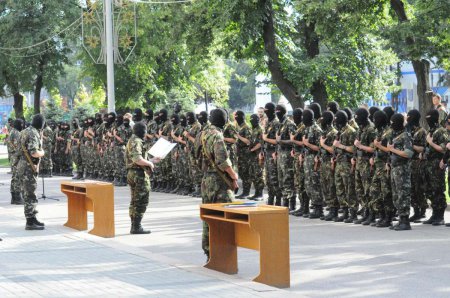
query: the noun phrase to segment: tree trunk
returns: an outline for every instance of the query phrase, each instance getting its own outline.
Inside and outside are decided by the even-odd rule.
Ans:
[[[35,81],[34,100],[34,114],[36,114],[40,113],[41,94],[41,92],[43,85],[43,79],[42,74],[38,74],[36,79]]]
[[[271,74],[272,80],[277,86],[292,106],[293,109],[300,107],[304,108],[304,101],[291,81],[285,77],[279,57],[279,52],[276,45],[274,22],[274,13],[271,0],[263,0],[259,3],[267,8],[267,14],[263,21],[263,34],[264,48],[268,57],[268,68]]]
[[[14,93],[14,103],[13,107],[15,112],[15,115],[16,119],[22,118],[22,119],[24,118],[23,107],[23,97],[19,92],[15,92],[17,93]]]
[[[412,60],[413,67],[417,78],[417,92],[419,103],[419,110],[422,116],[421,119],[421,123],[424,127],[428,127],[425,117],[429,110],[433,108],[432,97],[432,93],[426,93],[431,89],[429,80],[430,74],[430,62],[424,59],[420,60]]]

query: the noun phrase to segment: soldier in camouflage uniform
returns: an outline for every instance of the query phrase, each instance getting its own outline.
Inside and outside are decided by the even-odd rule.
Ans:
[[[208,113],[205,111],[201,111],[198,116],[198,120],[201,125],[201,129],[200,133],[198,133],[196,137],[193,145],[194,149],[194,155],[196,163],[199,164],[200,170],[198,174],[199,174],[200,182],[203,177],[204,174],[202,170],[201,171],[201,166],[203,162],[203,156],[201,146],[202,148],[201,138],[202,132],[208,130],[210,125],[209,121],[208,120]],[[200,191],[199,193],[195,192],[190,195],[196,197],[201,196],[201,189],[199,189]]]
[[[165,187],[160,191],[168,193],[175,188],[175,187],[172,175],[172,164],[170,156],[161,161],[161,168],[162,182]],[[161,127],[157,137],[166,139],[167,141],[171,141],[171,137],[170,135],[173,129],[172,121],[168,117],[168,113],[166,109],[161,109],[159,112],[159,118],[161,122]]]
[[[94,171],[92,174],[94,179],[98,179],[101,173],[101,157],[100,150],[101,138],[100,134],[101,128],[104,125],[101,113],[96,113],[95,116],[95,121],[92,127],[90,128],[91,132],[91,138],[90,140],[92,145],[91,152],[93,152],[92,157],[94,159],[93,164]]]
[[[447,112],[445,108],[441,103],[441,96],[437,93],[433,93],[432,98],[434,108],[439,111],[439,124],[443,127],[445,128],[446,126]]]
[[[96,149],[96,133],[95,122],[96,120],[92,117],[88,117],[86,125],[82,130],[82,135],[81,139],[85,149],[86,155],[86,161],[82,163],[85,172],[84,177],[91,179],[97,179],[97,174],[96,176],[98,170],[96,166],[98,162],[98,153]]]
[[[229,120],[228,115],[227,118],[228,119],[223,131],[224,138],[230,158],[230,159],[235,170],[236,170],[237,163],[237,159],[236,144],[237,140],[236,136],[238,133],[238,131],[235,125],[230,121]]]
[[[185,115],[181,114],[180,117],[180,127],[178,132],[174,133],[172,137],[174,141],[178,143],[176,150],[178,155],[177,160],[176,166],[179,180],[180,187],[176,193],[182,195],[188,195],[190,191],[190,186],[191,180],[189,172],[189,159],[187,147],[187,140],[184,136],[184,133],[187,129],[187,120]]]
[[[133,128],[133,134],[129,140],[126,147],[126,167],[128,171],[127,177],[127,181],[131,191],[131,199],[129,209],[129,214],[131,221],[131,234],[148,234],[151,232],[143,229],[141,223],[149,202],[150,182],[149,173],[154,167],[153,162],[149,161],[147,155],[147,151],[144,147],[144,140],[146,132],[146,125],[141,121],[135,124]]]
[[[180,136],[182,136],[184,130],[180,122],[180,116],[177,114],[173,114],[170,119],[173,126],[173,130],[171,132],[171,139],[179,144],[172,150],[171,155],[172,174],[172,178],[175,182],[174,188],[169,193],[177,193],[180,189],[184,187],[183,178],[183,174],[180,170],[181,158],[181,145],[178,141]]]
[[[254,200],[261,200],[263,197],[264,182],[263,175],[263,169],[259,162],[259,158],[258,157],[262,147],[262,129],[260,125],[260,119],[257,114],[253,114],[250,118],[252,129],[250,140],[250,144],[249,148],[250,150],[249,154],[250,164],[250,177],[255,189],[255,194],[247,199]]]
[[[201,124],[197,120],[193,112],[187,112],[186,117],[188,126],[184,134],[187,140],[186,146],[188,155],[188,160],[190,175],[188,176],[192,177],[192,186],[193,194],[199,192],[200,188],[202,174],[199,165],[198,165],[195,157],[194,146],[195,140],[197,136],[201,131]]]
[[[394,214],[394,207],[392,197],[390,173],[387,169],[391,169],[386,165],[390,163],[389,156],[389,150],[387,147],[388,141],[392,139],[392,130],[388,124],[388,117],[384,111],[378,111],[374,113],[374,123],[377,133],[377,137],[374,141],[375,153],[374,157],[369,161],[374,168],[374,172],[370,188],[370,197],[369,208],[379,214],[379,219],[376,223],[372,223],[371,226],[382,227],[388,227],[391,225]]]
[[[8,140],[10,148],[10,159],[11,169],[12,175],[10,188],[11,196],[11,204],[21,205],[25,202],[23,202],[21,186],[21,180],[18,174],[18,166],[22,150],[20,143],[20,133],[24,127],[24,122],[20,119],[16,119],[13,123],[12,127],[10,127],[9,133]]]
[[[347,107],[342,110],[347,114],[348,122],[348,124],[356,131],[358,131],[359,128],[353,116],[353,111],[349,108]]]
[[[266,184],[268,191],[268,202],[269,206],[274,204],[280,206],[281,204],[281,198],[282,196],[278,180],[278,171],[276,161],[276,148],[277,144],[276,135],[277,131],[279,130],[280,124],[278,120],[275,116],[275,106],[271,101],[265,105],[265,112],[267,116],[267,120],[266,125],[263,130],[263,157],[265,161],[265,174]]]
[[[223,137],[222,130],[227,121],[225,111],[221,109],[216,109],[211,111],[211,115],[210,119],[211,123],[207,130],[203,131],[201,137],[203,158],[202,159],[202,168],[205,174],[202,179],[201,190],[203,204],[216,203],[224,203],[231,202],[234,197],[232,187],[225,182],[218,172],[220,171],[229,178],[229,183],[232,183],[233,188],[237,188],[237,181],[238,177],[232,167]],[[205,221],[203,224],[202,247],[209,260],[209,226]]]
[[[54,142],[52,158],[53,162],[53,175],[60,176],[61,176],[61,166],[62,158],[60,153],[60,147],[63,146],[63,138],[61,138],[62,133],[62,129],[61,128],[62,122],[58,122],[55,130],[53,130],[55,134],[55,138]]]
[[[280,123],[280,125],[276,135],[276,139],[278,144],[277,149],[277,167],[279,187],[282,194],[282,202],[283,206],[288,207],[290,211],[294,211],[296,204],[296,195],[294,189],[294,170],[293,159],[291,155],[292,145],[290,135],[294,133],[296,129],[295,123],[286,116],[287,111],[285,105],[277,105],[275,111],[277,117]]]
[[[355,113],[355,120],[359,128],[357,132],[357,137],[354,144],[356,148],[356,151],[352,160],[352,164],[356,164],[355,169],[355,188],[358,201],[363,209],[363,214],[362,218],[355,220],[354,223],[357,224],[369,225],[375,221],[375,210],[370,209],[368,205],[370,198],[370,186],[372,178],[372,167],[370,164],[370,159],[375,151],[373,143],[376,137],[376,130],[372,122],[369,121],[369,112],[364,108],[359,108]]]
[[[47,177],[52,177],[52,170],[53,168],[52,157],[53,132],[50,127],[46,123],[42,133],[43,145],[43,149],[45,153],[44,157],[41,159],[39,172],[40,176]]]
[[[414,209],[414,215],[409,218],[410,221],[415,222],[415,221],[420,222],[421,218],[425,217],[425,213],[428,206],[425,197],[424,180],[424,163],[420,157],[420,153],[422,153],[426,145],[426,137],[427,133],[425,129],[420,126],[420,120],[421,116],[418,110],[413,109],[408,112],[407,117],[407,130],[411,133],[413,140],[413,148],[414,154],[411,161],[411,204]]]
[[[249,157],[251,130],[245,121],[245,116],[244,112],[239,110],[235,114],[235,118],[237,125],[238,134],[236,136],[238,139],[236,144],[237,154],[237,158],[238,172],[240,177],[242,181],[243,189],[242,193],[236,197],[240,199],[248,197],[250,193],[251,184],[250,169],[250,165],[251,161]]]
[[[356,213],[357,211],[357,204],[354,181],[354,172],[352,168],[351,161],[354,149],[354,142],[356,138],[356,130],[348,124],[347,112],[339,111],[335,116],[335,122],[338,133],[337,138],[333,143],[334,151],[336,156],[335,167],[335,176],[336,194],[340,204],[344,211],[343,215],[334,220],[338,222],[352,223],[357,217]]]
[[[56,153],[58,156],[60,168],[60,174],[63,176],[72,176],[71,169],[70,146],[71,138],[70,140],[71,135],[70,128],[69,124],[67,122],[63,122],[59,131],[57,139],[57,151]]]
[[[320,138],[322,134],[322,130],[315,121],[314,111],[310,109],[306,109],[303,113],[303,122],[306,128],[303,137],[303,143],[305,147],[304,152],[304,161],[305,188],[308,195],[314,208],[314,212],[309,214],[309,219],[315,219],[323,216],[323,201],[320,183],[320,167],[318,158],[318,154],[320,149]]]
[[[336,189],[334,179],[334,165],[332,162],[334,154],[333,143],[337,135],[337,130],[333,127],[334,114],[330,111],[325,111],[322,115],[321,125],[322,133],[320,140],[320,181],[322,193],[327,206],[330,208],[326,217],[320,218],[329,221],[334,221],[338,216],[339,202],[336,195]]]
[[[425,163],[425,190],[426,196],[431,202],[431,206],[433,210],[432,215],[428,220],[423,222],[425,224],[431,224],[435,226],[442,225],[444,224],[444,214],[447,206],[445,194],[445,169],[441,169],[439,165],[442,158],[443,158],[449,138],[447,130],[439,125],[439,114],[438,110],[432,110],[428,112],[426,119],[429,126],[430,130],[426,138],[427,143],[425,149],[424,155]]]
[[[74,118],[72,121],[71,145],[70,149],[72,160],[76,167],[76,175],[71,179],[80,179],[83,177],[84,167],[81,152],[81,138],[83,134],[83,129],[80,127],[78,118]]]
[[[22,152],[18,166],[18,174],[21,178],[24,201],[24,211],[26,219],[26,230],[43,230],[45,225],[36,219],[36,215],[38,212],[36,208],[38,202],[36,194],[39,163],[40,159],[44,156],[44,152],[42,148],[41,133],[45,123],[45,119],[41,114],[37,114],[33,118],[31,126],[22,131],[20,137],[20,145],[22,149]]]
[[[413,151],[412,138],[409,132],[404,127],[405,120],[403,115],[396,113],[391,118],[391,126],[393,133],[392,143],[389,143],[387,147],[391,153],[390,157],[391,165],[391,181],[394,206],[397,208],[400,219],[397,225],[390,227],[390,229],[398,231],[411,229],[409,218],[411,203],[411,159],[414,153]]]
[[[133,132],[130,125],[130,119],[127,118],[123,118],[122,124],[116,128],[114,136],[115,138],[115,157],[116,161],[115,168],[115,177],[117,181],[117,186],[127,186],[127,177],[126,179],[127,174],[126,170],[125,159],[126,145],[131,136],[132,136]],[[144,150],[145,148],[145,142],[144,144]]]

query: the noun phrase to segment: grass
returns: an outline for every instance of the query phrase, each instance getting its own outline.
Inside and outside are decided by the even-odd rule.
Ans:
[[[8,158],[0,158],[0,167],[9,167],[10,165],[9,166],[9,162]]]

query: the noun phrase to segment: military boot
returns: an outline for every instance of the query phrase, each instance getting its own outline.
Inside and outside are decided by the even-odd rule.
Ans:
[[[132,222],[131,231],[130,229],[130,234],[149,234],[152,232],[149,230],[144,230],[141,224],[142,218],[143,217],[137,216],[131,218]]]
[[[250,187],[246,186],[244,186],[242,193],[240,195],[236,196],[236,199],[244,199],[249,196],[250,192]]]
[[[163,192],[163,190],[165,190],[167,186],[167,182],[162,181],[161,183],[160,181],[160,185],[158,189],[157,188],[157,192]]]
[[[376,216],[375,215],[375,211],[371,210],[369,210],[369,213],[366,219],[362,222],[360,223],[363,225],[372,225],[370,224],[375,223]]]
[[[357,218],[357,210],[354,208],[349,208],[349,215],[347,219],[343,221],[346,223],[353,223]]]
[[[24,205],[24,201],[21,193],[19,192],[15,193],[14,194],[14,202],[13,200],[12,204],[17,205]]]
[[[413,210],[414,210],[414,214],[410,217],[409,216],[409,221],[411,222],[415,222],[415,221],[420,219],[421,217],[421,209],[417,207],[414,207]]]
[[[343,212],[341,216],[335,218],[334,221],[337,222],[343,222],[348,219],[349,215],[349,209],[348,207],[344,207],[342,208]]]
[[[174,183],[172,181],[168,181],[170,182],[167,182],[167,187],[162,191],[165,193],[170,193],[174,188]]]
[[[309,199],[305,199],[303,202],[303,209],[304,207],[302,217],[305,218],[309,218],[310,213],[309,204]]]
[[[45,228],[44,224],[39,222],[35,217],[31,217],[33,218],[27,218],[26,221],[26,225],[25,230],[44,230]]]
[[[289,199],[287,198],[283,198],[282,201],[282,206],[285,207],[289,207]]]
[[[248,198],[250,200],[258,201],[262,200],[263,196],[263,189],[256,189],[254,195]]]
[[[267,204],[270,205],[274,205],[274,196],[270,194],[269,193]]]
[[[178,184],[174,186],[176,187],[172,189],[172,190],[168,193],[175,194],[179,191],[180,187]]]
[[[392,219],[394,215],[394,213],[393,211],[389,211],[385,213],[385,216],[383,220],[377,222],[376,227],[382,228],[389,227],[392,225]]]
[[[327,221],[334,221],[338,216],[338,208],[334,207],[330,207],[330,209],[327,215],[328,216],[325,216],[324,220]]]
[[[411,228],[409,218],[408,216],[400,216],[400,218],[399,222],[395,227],[394,225],[393,230],[397,231],[410,230],[411,230]]]
[[[437,215],[435,219],[432,223],[433,226],[445,225],[444,216],[445,212],[445,208],[442,208],[437,211]]]
[[[365,221],[366,221],[369,216],[369,208],[363,208],[362,214],[362,218],[358,219],[357,219],[352,223],[356,224],[360,224]]]
[[[281,197],[281,195],[277,195],[275,199],[275,206],[281,206],[282,195]]]
[[[296,209],[296,202],[294,197],[294,200],[289,200],[289,210],[290,212],[294,212]]]
[[[317,219],[321,217],[322,215],[323,217],[323,207],[320,205],[314,205],[314,210],[313,212],[309,214],[309,219]]]
[[[436,220],[437,216],[437,210],[433,208],[432,210],[432,214],[430,218],[429,219],[422,222],[424,224],[431,224]]]

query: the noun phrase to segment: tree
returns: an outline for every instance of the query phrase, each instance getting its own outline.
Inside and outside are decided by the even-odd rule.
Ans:
[[[62,120],[65,113],[65,112],[61,107],[62,103],[62,99],[57,89],[53,89],[50,93],[50,97],[45,103],[44,109],[43,113],[46,119],[51,119],[55,121],[60,121]]]

